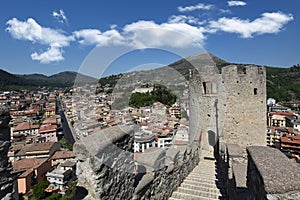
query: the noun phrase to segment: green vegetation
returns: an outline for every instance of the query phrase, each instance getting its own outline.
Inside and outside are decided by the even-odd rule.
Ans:
[[[69,200],[73,198],[76,194],[76,186],[77,182],[75,181],[74,181],[71,186],[71,187],[67,189],[65,195],[64,195],[59,199],[62,200]]]
[[[46,199],[44,200],[60,200],[62,195],[58,193],[52,193],[50,196],[46,197]]]
[[[0,90],[17,91],[24,89],[31,90],[36,90],[40,87],[47,87],[51,89],[56,88],[63,88],[70,87],[74,85],[75,80],[80,83],[84,83],[95,82],[96,79],[87,76],[74,72],[63,72],[50,76],[46,76],[41,74],[19,75],[12,74],[7,72],[3,70],[0,70]]]
[[[45,180],[43,181],[38,182],[35,186],[34,184],[33,191],[33,195],[32,200],[39,200],[44,198],[45,196],[45,190],[48,186],[49,185],[48,181]]]
[[[0,70],[0,90],[19,91],[23,89],[32,90],[36,90],[42,87],[47,87],[51,89],[56,88],[68,88],[74,85],[75,78],[79,82],[95,82],[95,79],[75,72],[64,72],[51,76],[47,76],[39,74],[23,75],[17,75],[9,73],[3,70]],[[289,68],[284,68],[266,67],[267,71],[267,97],[276,99],[278,101],[300,100],[300,65],[296,65]],[[100,78],[98,82],[100,86],[97,89],[96,93],[103,92],[111,93],[117,83],[125,74],[119,74]],[[197,67],[208,65],[214,62],[219,70],[223,67],[231,64],[211,54],[200,54],[198,56]],[[188,80],[189,76],[189,69],[195,69],[186,59],[182,59],[167,66],[177,71]],[[118,100],[116,100],[116,107],[121,107],[128,106],[128,102],[129,96],[125,96]],[[143,99],[147,102],[143,104],[137,102],[137,105],[144,105],[151,102],[150,98],[146,95],[139,95]],[[238,65],[246,65],[244,64],[235,64]],[[137,96],[140,94],[134,94]]]
[[[171,105],[175,103],[176,101],[176,95],[175,95],[164,86],[160,85],[154,85],[153,91],[145,93],[138,93],[140,92],[134,93],[132,94],[130,99],[129,101],[129,105],[133,107],[140,107],[149,106],[153,104],[155,102],[160,102],[166,105]]]
[[[73,145],[68,143],[65,138],[63,138],[60,140],[59,141],[63,148],[65,148],[71,151],[73,151]]]
[[[300,67],[298,66],[294,66],[290,68],[279,68],[267,67],[267,97],[276,99],[278,101],[282,101],[299,100],[300,98]]]

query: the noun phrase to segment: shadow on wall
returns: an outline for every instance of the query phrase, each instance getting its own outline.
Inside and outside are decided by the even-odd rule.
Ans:
[[[84,188],[79,186],[76,187],[76,192],[75,196],[70,199],[71,200],[76,200],[83,199],[88,195],[88,191]]]

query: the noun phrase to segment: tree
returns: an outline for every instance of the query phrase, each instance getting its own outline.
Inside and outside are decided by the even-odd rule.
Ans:
[[[63,148],[65,148],[71,151],[73,150],[73,145],[68,143],[65,138],[63,138],[60,140],[59,141]]]
[[[51,195],[46,198],[46,200],[60,200],[61,198],[61,194],[57,193],[52,193]]]
[[[39,182],[33,187],[33,200],[39,200],[45,197],[45,190],[48,186],[49,185],[48,181],[44,180]]]

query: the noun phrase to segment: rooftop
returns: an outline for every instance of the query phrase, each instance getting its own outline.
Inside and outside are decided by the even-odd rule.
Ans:
[[[34,129],[38,129],[39,127],[39,125],[35,125],[34,123],[30,122],[23,122],[19,124],[18,124],[13,131],[15,132],[20,131],[22,131]]]
[[[53,160],[58,159],[62,159],[75,158],[75,156],[73,152],[71,151],[56,151],[50,159]]]

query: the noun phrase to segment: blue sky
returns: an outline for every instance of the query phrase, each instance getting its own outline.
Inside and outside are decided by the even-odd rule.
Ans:
[[[189,43],[169,33],[175,32],[183,35],[201,46],[207,51],[227,61],[241,63],[245,63],[284,67],[289,67],[300,62],[300,20],[299,15],[300,1],[295,0],[225,1],[216,0],[212,1],[172,0],[159,1],[155,0],[149,1],[133,0],[123,1],[117,0],[104,1],[92,0],[82,1],[14,0],[6,1],[2,0],[0,4],[0,68],[16,74],[40,73],[50,75],[63,71],[78,71],[81,65],[86,61],[88,56],[94,48],[121,47],[129,47],[133,49],[153,47],[149,50],[135,51],[122,56],[119,60],[113,62],[113,66],[109,73],[123,72],[143,64],[154,63],[161,65],[165,65],[177,60],[181,57],[161,49],[186,48]],[[97,53],[98,60],[102,60],[102,54]],[[93,69],[86,73],[94,74]],[[170,32],[160,32],[165,29]]]

